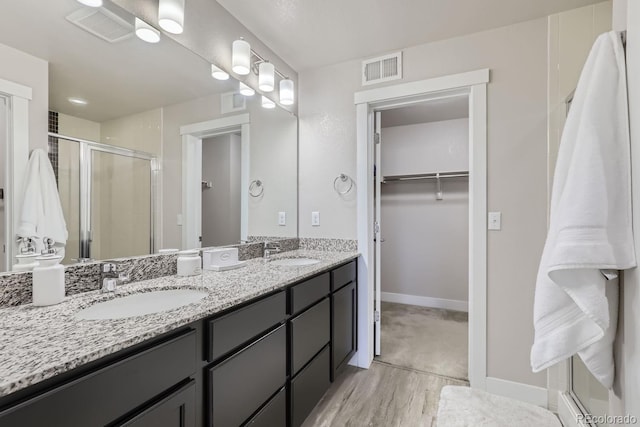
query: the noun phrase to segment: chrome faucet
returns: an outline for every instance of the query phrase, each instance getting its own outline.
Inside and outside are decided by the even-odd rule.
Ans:
[[[54,255],[58,252],[57,251],[54,247],[55,242],[52,238],[46,237],[43,238],[44,249],[41,250],[41,254],[44,255]]]
[[[118,272],[119,268],[118,267],[120,264],[116,262],[112,261],[103,263],[101,269],[101,281],[102,285],[101,290],[104,293],[111,292],[115,293],[117,289],[117,286],[125,283],[129,282],[130,279],[128,274],[122,272]]]
[[[264,243],[263,254],[263,258],[264,262],[268,262],[271,258],[272,253],[277,253],[281,251],[280,243],[278,242],[273,242],[265,241]]]

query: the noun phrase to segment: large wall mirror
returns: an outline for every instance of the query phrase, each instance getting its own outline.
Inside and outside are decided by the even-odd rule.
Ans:
[[[0,19],[0,44],[48,61],[48,152],[54,171],[69,235],[66,245],[64,264],[85,258],[102,259],[148,254],[162,249],[229,245],[257,237],[297,237],[297,117],[280,107],[263,109],[259,95],[244,97],[238,93],[238,81],[231,78],[225,81],[212,79],[210,62],[163,34],[158,43],[147,43],[134,36],[134,16],[107,0],[101,8],[87,7],[74,0],[22,0],[5,4]],[[207,133],[194,131],[201,123],[220,124],[226,121],[237,125],[213,127]],[[183,203],[188,194],[192,203]]]

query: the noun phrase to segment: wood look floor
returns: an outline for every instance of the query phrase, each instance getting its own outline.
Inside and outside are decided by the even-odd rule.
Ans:
[[[392,363],[378,359],[374,361],[369,369],[361,369],[349,366],[338,380],[333,384],[313,411],[306,420],[302,427],[363,427],[367,426],[382,427],[434,427],[441,388],[447,385],[468,385],[467,381],[432,372],[423,371],[422,366],[412,367],[412,361],[416,359],[416,355],[407,350],[407,356],[403,359],[395,358]],[[408,341],[424,338],[418,329],[408,329],[402,333]],[[407,306],[408,312],[415,311],[415,307]],[[459,322],[459,319],[452,319],[451,322]],[[386,334],[383,328],[382,337]],[[460,359],[458,355],[453,359]]]

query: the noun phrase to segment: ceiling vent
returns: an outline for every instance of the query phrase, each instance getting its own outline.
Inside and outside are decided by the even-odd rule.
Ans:
[[[86,31],[110,43],[115,43],[126,39],[132,36],[134,30],[133,25],[112,12],[104,8],[84,8],[76,11],[66,17],[67,20]]]
[[[399,52],[374,58],[368,59],[362,62],[362,85],[369,85],[403,78],[402,77],[402,52]]]

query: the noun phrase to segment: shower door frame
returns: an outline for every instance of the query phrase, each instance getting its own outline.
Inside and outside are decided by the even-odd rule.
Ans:
[[[17,249],[15,234],[21,214],[23,199],[22,195],[23,183],[29,155],[29,103],[32,98],[32,88],[0,78],[0,92],[8,101],[6,153],[5,164],[5,206],[10,206],[5,211],[4,225],[5,229],[5,243],[6,250],[4,255],[7,271],[10,271]]]
[[[72,137],[61,134],[49,132],[50,137],[79,143],[79,162],[80,166],[79,193],[80,222],[79,255],[79,259],[91,259],[92,229],[91,223],[92,205],[92,153],[98,152],[122,156],[130,158],[148,161],[150,168],[150,229],[149,254],[155,254],[157,238],[156,234],[158,229],[157,225],[159,208],[158,185],[158,178],[160,170],[157,156],[149,153],[101,143],[85,139]]]

